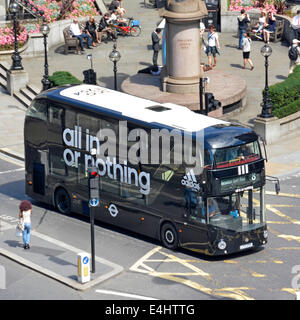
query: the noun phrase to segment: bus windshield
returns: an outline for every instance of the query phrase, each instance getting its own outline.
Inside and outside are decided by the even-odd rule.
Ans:
[[[265,212],[264,203],[262,195],[264,191],[263,188],[255,189],[255,198],[253,190],[248,190],[221,197],[212,197],[207,199],[207,219],[209,224],[230,230],[239,231],[239,232],[251,230],[263,225],[265,222]],[[260,199],[255,199],[257,194]]]
[[[227,148],[213,149],[212,150],[215,166],[216,168],[220,168],[234,166],[250,162],[257,160],[261,158],[259,146],[258,141],[253,142],[242,145]]]

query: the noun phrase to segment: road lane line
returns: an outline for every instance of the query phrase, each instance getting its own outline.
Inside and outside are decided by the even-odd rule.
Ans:
[[[289,197],[300,198],[300,194],[286,193],[279,192],[281,193],[277,194],[275,193],[277,192],[270,191],[266,191],[266,195],[272,195],[280,197]]]
[[[292,218],[287,215],[286,215],[277,209],[273,207],[271,206],[273,205],[266,205],[266,209],[272,212],[278,216],[287,220],[291,223],[293,224],[300,225],[300,221]]]
[[[123,297],[136,299],[143,300],[159,300],[159,299],[151,297],[144,296],[133,294],[132,294],[121,292],[114,291],[110,290],[99,289],[95,290],[95,292],[103,294],[112,295],[122,296]]]
[[[24,171],[25,170],[24,166],[23,168],[21,168],[10,170],[0,172],[0,176],[2,174],[14,173],[15,172]]]
[[[192,265],[185,260],[179,258],[171,254],[159,250],[163,248],[159,246],[154,248],[147,253],[134,264],[129,270],[142,273],[145,273],[151,276],[175,282],[181,284],[199,291],[203,293],[208,295],[229,298],[237,300],[255,300],[250,296],[243,290],[254,290],[253,288],[243,287],[228,287],[217,289],[219,288],[212,288],[206,287],[196,282],[185,278],[181,276],[201,276],[210,281],[212,280],[211,275]],[[147,262],[151,262],[158,259],[151,259],[150,256],[159,253],[167,257],[168,264],[172,258],[174,263],[176,262],[195,272],[178,273],[170,272],[159,272],[150,267],[146,265]]]

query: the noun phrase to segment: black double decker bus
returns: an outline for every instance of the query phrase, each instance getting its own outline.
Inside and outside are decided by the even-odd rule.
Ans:
[[[165,247],[172,249],[179,247],[210,255],[222,255],[258,247],[266,244],[268,235],[266,223],[265,194],[265,161],[257,135],[253,130],[234,124],[195,113],[185,107],[169,103],[161,104],[89,84],[51,89],[42,93],[35,98],[26,113],[24,129],[25,149],[26,194],[38,201],[54,205],[58,211],[64,214],[75,212],[89,216],[88,168],[92,165],[98,167],[100,206],[95,209],[95,219],[160,240]],[[122,143],[126,144],[125,150],[130,154],[138,155],[138,159],[148,156],[148,151],[143,152],[141,148],[144,143],[149,151],[153,145],[152,134],[168,132],[170,150],[164,149],[164,142],[157,143],[159,154],[172,153],[171,160],[180,154],[174,141],[188,134],[193,140],[199,133],[203,140],[201,157],[202,168],[199,172],[183,161],[153,161],[124,159],[118,153],[111,155],[102,152],[107,142],[108,132],[113,138],[113,142],[118,145],[116,150],[122,149]],[[122,126],[125,122],[129,133],[127,137]],[[96,149],[95,160],[91,154],[91,149]],[[176,129],[176,136],[172,136],[172,131]]]

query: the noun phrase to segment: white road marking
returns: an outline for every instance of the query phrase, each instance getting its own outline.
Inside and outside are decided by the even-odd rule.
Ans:
[[[96,289],[95,292],[110,295],[115,295],[124,297],[137,299],[142,300],[160,300],[152,297],[149,297],[138,295],[126,293],[120,292],[109,290]]]
[[[16,169],[10,170],[0,172],[0,174],[4,174],[16,172],[20,171],[24,171],[26,169],[24,168],[20,168]]]
[[[18,165],[19,166],[24,167],[24,161],[19,160],[11,157],[7,155],[0,153],[0,159],[1,159],[7,162]]]

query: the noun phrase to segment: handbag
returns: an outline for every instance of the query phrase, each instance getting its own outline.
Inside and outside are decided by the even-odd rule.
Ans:
[[[24,232],[20,229],[19,228],[17,225],[16,230],[16,237],[22,237],[23,233]]]
[[[20,218],[17,223],[16,230],[16,237],[21,237],[23,234],[24,226],[24,222],[23,218]]]
[[[24,222],[23,218],[20,218],[17,223],[17,224],[16,228],[20,230],[22,232],[24,229]]]

